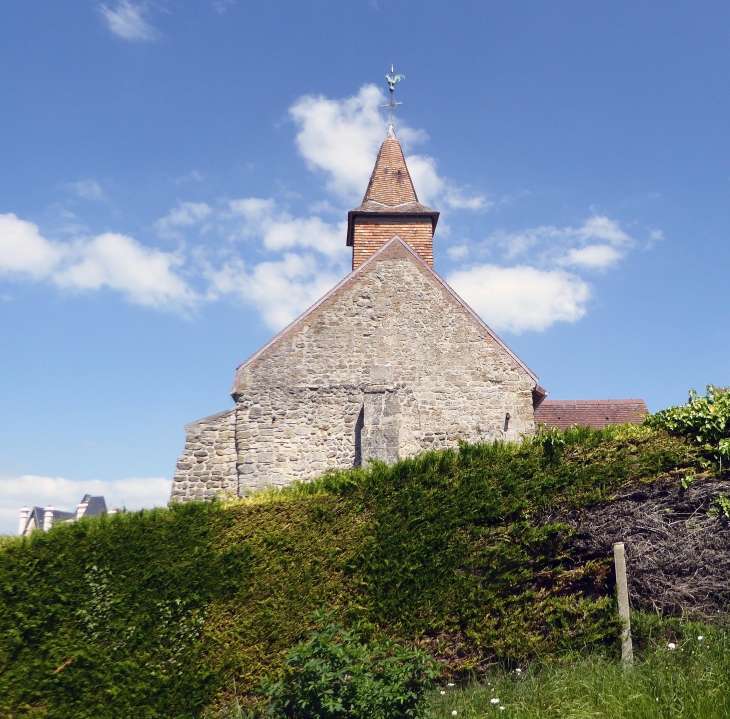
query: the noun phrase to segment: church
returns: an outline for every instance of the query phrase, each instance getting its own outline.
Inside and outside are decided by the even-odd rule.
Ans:
[[[433,267],[433,240],[440,213],[420,203],[392,124],[379,152],[362,204],[348,213],[346,244],[352,248],[352,270],[342,281],[238,368],[232,385],[233,408],[187,425],[185,449],[177,464],[171,495],[172,502],[194,501],[219,496],[244,496],[255,490],[313,478],[328,470],[365,465],[371,458],[388,463],[432,449],[455,447],[461,439],[472,443],[498,440],[517,441],[534,433],[542,411],[549,426],[568,426],[586,415],[593,426],[641,420],[647,409],[641,400],[598,400],[579,402],[543,402],[547,394],[532,371],[449,286]]]

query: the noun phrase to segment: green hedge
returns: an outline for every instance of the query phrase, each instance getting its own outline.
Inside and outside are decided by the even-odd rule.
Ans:
[[[89,519],[0,544],[0,716],[59,718],[195,717],[227,700],[235,677],[239,693],[249,692],[281,665],[285,651],[309,632],[306,616],[319,608],[333,609],[342,622],[366,621],[389,638],[419,642],[442,661],[453,677],[497,660],[509,665],[535,655],[573,654],[586,650],[615,653],[616,625],[610,560],[581,564],[571,555],[569,527],[547,520],[559,510],[586,507],[609,499],[622,484],[651,481],[690,466],[701,473],[699,449],[662,431],[643,427],[621,427],[597,431],[580,429],[548,433],[522,444],[463,445],[458,451],[431,452],[393,466],[334,473],[311,483],[233,503],[195,503],[159,510]]]

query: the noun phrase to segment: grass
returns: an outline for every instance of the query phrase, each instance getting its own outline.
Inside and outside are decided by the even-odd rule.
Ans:
[[[434,719],[452,719],[454,709],[458,719],[480,719],[499,716],[520,719],[666,719],[675,717],[685,719],[727,719],[730,715],[730,632],[726,626],[711,626],[680,621],[662,621],[655,617],[635,615],[632,620],[647,634],[634,666],[629,670],[618,661],[603,656],[591,655],[566,663],[554,660],[529,662],[520,672],[501,670],[491,671],[481,683],[471,683],[462,688],[443,687],[445,694],[436,700]],[[668,648],[669,640],[676,644],[674,651]],[[492,700],[499,698],[499,704],[491,704]]]

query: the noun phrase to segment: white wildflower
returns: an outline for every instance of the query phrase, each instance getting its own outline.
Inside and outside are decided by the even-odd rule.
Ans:
[[[457,710],[452,710],[452,716],[457,716]]]
[[[447,693],[446,692],[445,690],[441,690],[440,693],[441,696],[443,696]]]
[[[667,648],[670,650],[674,650],[676,649],[676,645],[674,642],[670,642],[667,644]]]
[[[453,687],[455,686],[454,683],[447,683],[448,688],[449,687]]]
[[[502,705],[500,705],[499,708],[500,711],[504,711],[505,709],[506,708]]]
[[[519,675],[520,674],[522,673],[522,669],[520,668],[516,668],[515,671],[515,673]]]
[[[704,638],[704,636],[703,635],[699,635],[697,638],[698,642],[702,642]]]
[[[501,703],[500,702],[499,698],[492,698],[491,700],[490,698],[490,703],[494,706],[495,706]]]

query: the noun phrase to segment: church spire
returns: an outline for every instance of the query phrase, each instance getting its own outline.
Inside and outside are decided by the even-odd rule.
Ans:
[[[412,202],[418,203],[418,199],[409,173],[401,147],[397,139],[392,125],[390,125],[388,133],[381,147],[362,203],[377,202],[385,206],[392,207]]]
[[[433,266],[433,236],[440,213],[420,204],[401,148],[391,124],[387,135],[380,148],[370,180],[361,205],[348,213],[347,245],[353,247],[353,270],[359,266],[395,235],[408,242],[429,265]]]

